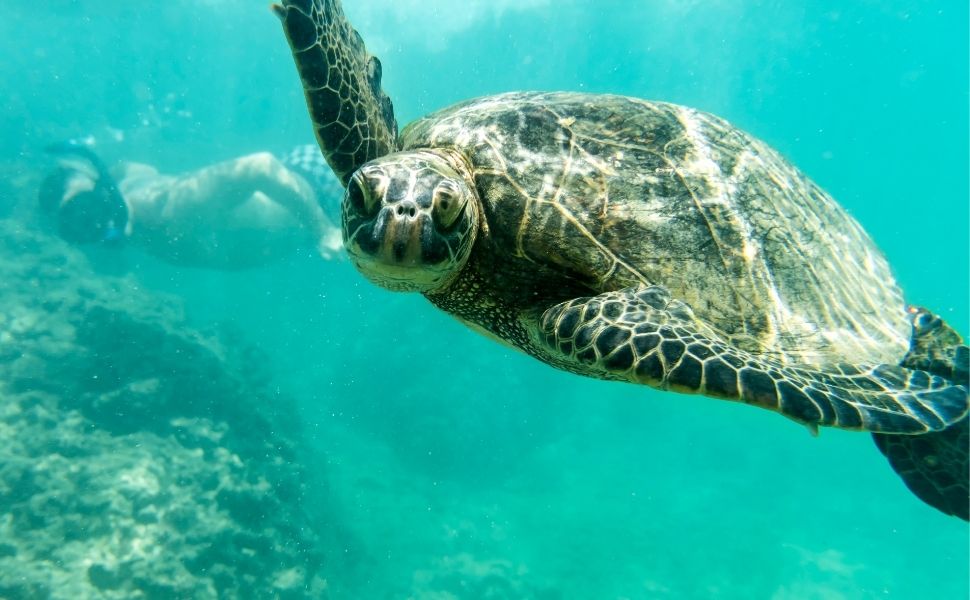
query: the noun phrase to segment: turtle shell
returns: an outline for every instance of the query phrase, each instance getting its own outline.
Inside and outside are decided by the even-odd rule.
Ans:
[[[784,362],[819,365],[863,361],[897,363],[907,350],[909,325],[901,293],[882,254],[861,227],[834,200],[767,145],[713,115],[677,105],[618,96],[571,93],[510,93],[463,102],[418,120],[401,132],[401,148],[454,148],[468,157],[483,205],[487,234],[475,246],[466,283],[492,298],[484,304],[503,307],[504,314],[543,309],[580,292],[602,293],[637,285],[663,285],[693,308],[695,315],[742,349],[771,355]],[[442,307],[468,321],[482,323],[502,318],[463,313],[462,303]],[[514,342],[520,335],[496,325],[488,328]]]

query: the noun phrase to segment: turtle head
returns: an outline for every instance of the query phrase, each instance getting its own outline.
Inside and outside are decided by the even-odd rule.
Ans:
[[[390,290],[430,292],[448,285],[467,262],[482,218],[480,204],[467,164],[462,157],[445,151],[429,150],[391,154],[365,164],[353,174],[348,184],[343,204],[343,232],[345,245],[356,267],[371,281]]]

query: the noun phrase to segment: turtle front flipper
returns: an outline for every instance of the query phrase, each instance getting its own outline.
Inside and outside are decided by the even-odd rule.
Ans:
[[[970,520],[970,424],[965,417],[946,429],[921,435],[894,435],[878,433],[872,434],[877,446],[910,490],[925,502],[947,514]],[[913,331],[910,350],[901,363],[904,367],[925,370],[964,387],[969,384],[968,367],[970,352],[958,334],[937,316],[923,309],[913,310]]]
[[[714,329],[695,318],[689,306],[672,298],[664,287],[656,286],[645,288],[633,288],[568,301],[549,308],[540,318],[539,342],[550,352],[550,361],[572,371],[599,378],[629,381],[666,389],[735,400],[773,410],[812,427],[822,425],[889,433],[922,433],[941,430],[964,417],[967,411],[967,389],[927,372],[890,365],[857,366],[843,365],[825,370],[793,366],[731,346]]]
[[[391,101],[381,88],[381,63],[377,58],[368,54],[363,41],[345,17],[339,0],[283,0],[281,5],[274,4],[272,8],[282,22],[302,81],[309,110],[318,142],[331,167],[345,186],[353,172],[367,162],[396,150],[397,127]]]

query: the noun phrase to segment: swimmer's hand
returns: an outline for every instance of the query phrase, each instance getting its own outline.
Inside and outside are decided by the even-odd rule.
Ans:
[[[326,260],[344,259],[346,256],[344,249],[342,238],[342,234],[339,228],[334,226],[328,226],[320,238],[317,248],[319,255]]]

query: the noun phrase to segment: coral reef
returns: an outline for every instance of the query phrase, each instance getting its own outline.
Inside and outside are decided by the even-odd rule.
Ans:
[[[516,600],[520,599],[549,600],[559,600],[563,596],[553,588],[538,587],[528,581],[528,573],[525,567],[502,559],[483,560],[466,553],[443,557],[436,561],[434,568],[429,570],[421,570],[415,573],[413,589],[409,597],[431,600],[459,600],[467,598],[473,598],[485,600]]]
[[[134,279],[95,276],[84,256],[54,238],[26,230],[12,221],[0,221],[0,440],[0,598],[319,598],[327,595],[320,536],[312,524],[321,520],[303,507],[325,512],[327,503],[306,497],[319,488],[294,458],[300,452],[294,406],[270,388],[259,357],[229,332],[200,333],[188,325],[177,300],[142,291]]]

